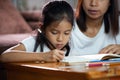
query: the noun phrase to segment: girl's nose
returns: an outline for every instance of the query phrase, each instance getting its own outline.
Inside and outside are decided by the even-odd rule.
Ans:
[[[62,41],[63,40],[63,36],[61,35],[59,35],[57,39],[57,41]]]

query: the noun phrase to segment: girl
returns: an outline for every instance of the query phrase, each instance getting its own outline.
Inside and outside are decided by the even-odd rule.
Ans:
[[[69,37],[70,39],[70,34],[72,29],[74,17],[73,9],[72,8],[67,2],[63,1],[55,1],[48,3],[44,8],[42,13],[43,17],[43,25],[41,27],[41,32],[40,29],[36,37],[31,37],[24,40],[19,44],[11,48],[4,52],[1,56],[1,61],[6,62],[13,62],[30,61],[38,61],[53,62],[61,60],[64,58],[65,53],[67,53],[66,55],[68,54],[70,49],[68,45]]]

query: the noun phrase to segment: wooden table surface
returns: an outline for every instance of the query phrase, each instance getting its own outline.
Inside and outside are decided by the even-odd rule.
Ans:
[[[86,63],[63,63],[59,62],[57,63],[4,63],[2,64],[3,68],[3,71],[7,73],[3,74],[6,76],[7,80],[120,80],[120,61],[118,65],[118,62],[117,65],[107,66],[91,67],[86,67],[84,64]]]

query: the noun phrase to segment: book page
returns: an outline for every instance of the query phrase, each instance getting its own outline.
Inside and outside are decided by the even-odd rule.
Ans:
[[[66,57],[61,61],[64,62],[85,62],[96,61],[105,59],[109,58],[110,60],[110,56],[112,58],[116,57],[120,57],[120,55],[112,54],[96,54],[92,55],[88,55],[76,56],[70,56]]]
[[[107,60],[116,58],[120,58],[120,55],[116,54],[105,54],[107,55],[103,56],[101,60]]]

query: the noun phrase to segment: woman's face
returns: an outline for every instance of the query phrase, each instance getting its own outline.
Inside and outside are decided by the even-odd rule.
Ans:
[[[108,9],[110,4],[110,0],[83,0],[83,1],[82,5],[85,12],[88,18],[95,19],[97,19],[102,18]]]
[[[48,26],[47,27],[45,31],[46,36],[49,40],[56,48],[57,49],[62,49],[68,42],[70,37],[71,29],[72,31],[72,26],[70,22],[69,22],[65,19],[63,19],[60,23],[56,22],[55,22]]]

